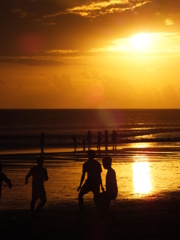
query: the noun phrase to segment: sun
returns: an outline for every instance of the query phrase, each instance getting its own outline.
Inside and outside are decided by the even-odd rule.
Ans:
[[[130,39],[130,42],[133,47],[138,50],[144,50],[148,48],[150,44],[150,35],[147,33],[141,33],[133,35]]]

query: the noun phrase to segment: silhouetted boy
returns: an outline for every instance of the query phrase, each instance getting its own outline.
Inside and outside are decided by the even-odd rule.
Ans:
[[[88,150],[92,149],[91,148],[91,140],[92,138],[91,131],[88,131],[86,138],[87,138],[88,146]]]
[[[105,130],[105,149],[108,150],[108,132],[109,131]]]
[[[106,170],[107,168],[106,181],[106,191],[103,191],[105,192],[99,194],[95,199],[95,202],[97,206],[101,213],[106,213],[109,207],[111,200],[115,199],[117,196],[118,191],[116,178],[116,174],[114,170],[111,166],[112,162],[112,161],[111,157],[104,157],[102,161],[103,161],[103,166]]]
[[[114,129],[112,133],[112,138],[113,150],[116,149],[117,141],[117,133]]]
[[[83,211],[83,196],[89,192],[92,191],[94,195],[94,197],[98,195],[100,192],[100,184],[103,192],[104,190],[102,183],[101,175],[102,169],[100,163],[95,160],[94,159],[95,155],[95,151],[91,150],[89,150],[88,153],[88,161],[86,161],[83,165],[82,174],[79,187],[78,186],[77,191],[81,191],[79,193],[79,203],[80,213],[84,212]],[[83,183],[85,176],[86,172],[87,174],[87,178],[84,184]],[[81,189],[81,187],[82,183],[83,185]]]
[[[0,200],[1,198],[1,193],[2,185],[3,181],[6,182],[10,189],[12,186],[10,179],[9,180],[5,174],[1,172],[2,170],[2,166],[3,168],[2,163],[0,163]]]
[[[76,135],[73,135],[72,138],[73,138],[74,146],[74,152],[76,152],[76,147],[77,143],[76,139]]]
[[[31,207],[31,212],[32,216],[36,216],[37,214],[42,208],[45,204],[47,200],[46,199],[46,194],[44,186],[44,181],[46,181],[48,180],[48,176],[46,168],[43,167],[43,159],[42,157],[38,157],[37,160],[37,166],[32,167],[27,175],[26,174],[25,180],[25,184],[29,183],[28,182],[28,178],[32,176],[32,199],[30,209]],[[38,199],[40,199],[40,202],[37,207],[36,210],[34,210],[35,206],[35,204]]]
[[[101,132],[98,132],[97,139],[97,150],[100,150],[101,143],[102,137],[101,136]]]

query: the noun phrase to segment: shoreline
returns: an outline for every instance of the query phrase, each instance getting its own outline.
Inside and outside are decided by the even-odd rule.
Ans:
[[[46,159],[51,160],[70,160],[87,159],[87,153],[88,149],[85,150],[85,151],[79,148],[75,151],[74,152],[74,148],[60,148],[53,147],[49,148],[45,148],[43,154],[41,154],[40,148],[16,149],[0,150],[0,160],[26,160],[31,160],[41,155]],[[115,159],[118,158],[126,158],[126,160],[138,154],[144,156],[142,155],[146,155],[149,157],[154,158],[159,156],[160,157],[164,158],[168,157],[168,158],[172,156],[174,160],[175,159],[180,157],[180,146],[174,146],[170,145],[170,146],[166,145],[162,146],[151,146],[147,147],[142,146],[142,147],[137,145],[137,146],[132,147],[126,146],[117,147],[119,148],[113,150],[112,148],[107,150],[104,149],[98,150],[94,147],[90,148],[93,149],[96,153],[96,157],[94,158],[101,158],[104,156],[108,155]]]

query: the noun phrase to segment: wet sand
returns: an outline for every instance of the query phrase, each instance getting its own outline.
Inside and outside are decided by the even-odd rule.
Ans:
[[[5,164],[3,171],[11,178],[13,185],[12,189],[3,186],[2,197],[0,204],[0,239],[77,239],[88,240],[133,239],[151,240],[168,239],[180,239],[180,194],[178,184],[180,166],[177,159],[168,159],[167,155],[161,155],[161,160],[155,161],[148,157],[150,164],[151,176],[154,182],[153,190],[150,194],[138,195],[134,193],[133,178],[132,173],[133,161],[125,161],[121,156],[121,152],[118,154],[111,153],[116,160],[114,166],[116,169],[119,192],[116,202],[111,203],[108,216],[104,217],[99,216],[98,211],[93,201],[91,193],[85,197],[85,213],[82,215],[78,215],[78,202],[76,189],[79,184],[83,161],[87,159],[85,153],[81,152],[77,155],[73,153],[50,153],[45,155],[45,165],[49,173],[50,180],[45,185],[48,201],[40,213],[40,217],[36,219],[31,219],[29,207],[31,197],[31,182],[25,187],[24,180],[25,175],[31,166],[35,164],[35,159],[38,153],[24,154],[19,154],[5,155],[1,155],[1,161],[3,160]],[[104,182],[105,172],[103,171],[102,177]],[[141,154],[140,160],[144,161]],[[128,192],[122,192],[126,188]],[[120,164],[116,161],[122,160]]]
[[[123,200],[111,203],[109,211],[109,216],[104,217],[100,217],[96,208],[93,202],[86,202],[86,212],[82,215],[77,215],[78,211],[77,204],[69,202],[58,204],[52,208],[44,208],[41,213],[40,217],[36,219],[31,219],[29,210],[9,210],[1,211],[0,218],[0,229],[1,239],[82,239],[93,240],[128,239],[149,239],[153,240],[168,239],[180,239],[180,230],[179,226],[180,212],[180,206],[179,202],[180,198],[180,193],[172,193],[161,199],[131,200]]]

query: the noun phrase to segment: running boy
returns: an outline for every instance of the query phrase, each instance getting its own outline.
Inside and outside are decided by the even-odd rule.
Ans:
[[[31,207],[31,213],[33,217],[37,216],[37,213],[42,209],[46,202],[46,194],[44,186],[44,181],[46,181],[48,180],[48,176],[46,168],[43,167],[43,159],[42,157],[38,157],[37,160],[37,166],[32,167],[27,175],[26,174],[25,180],[25,184],[29,183],[28,182],[28,178],[32,176],[32,199],[30,209]],[[38,199],[40,199],[40,202],[37,207],[35,211],[34,207],[35,209],[35,204]]]

